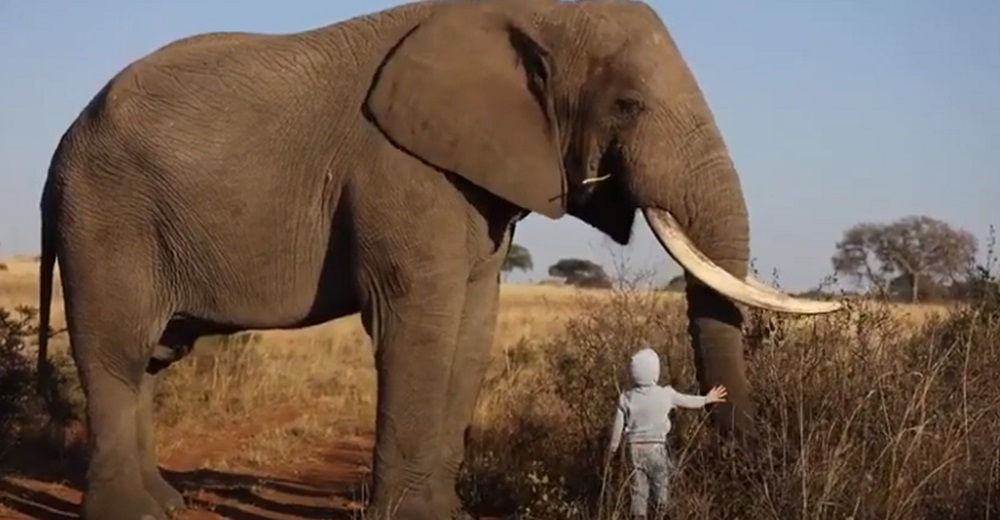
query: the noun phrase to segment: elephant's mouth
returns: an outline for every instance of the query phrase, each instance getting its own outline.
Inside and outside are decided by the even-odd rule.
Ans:
[[[688,238],[675,218],[669,211],[655,208],[642,208],[642,212],[654,235],[670,256],[689,273],[710,288],[734,301],[755,307],[781,312],[800,314],[822,314],[836,311],[842,308],[841,303],[805,299],[792,297],[764,284],[751,275],[744,280],[737,278],[716,264],[697,248],[693,242]]]

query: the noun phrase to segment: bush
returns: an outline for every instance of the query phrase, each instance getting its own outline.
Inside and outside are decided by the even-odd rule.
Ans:
[[[26,339],[37,331],[32,325],[35,314],[32,308],[20,307],[13,313],[0,307],[0,448],[0,460],[5,458],[26,432],[32,415],[32,400],[36,375],[35,367],[25,354]]]
[[[1000,302],[997,278],[982,270],[980,297],[918,327],[897,318],[888,302],[851,302],[846,312],[810,319],[754,310],[745,311],[749,378],[756,388],[759,441],[751,452],[720,444],[707,424],[705,411],[677,411],[671,441],[677,469],[672,484],[671,514],[678,518],[908,518],[992,518],[1000,513],[1000,386]],[[560,339],[513,348],[504,370],[490,375],[484,392],[492,417],[477,419],[460,485],[462,494],[480,510],[536,518],[627,518],[626,470],[620,462],[604,472],[600,461],[615,400],[626,381],[627,358],[638,345],[652,345],[665,364],[661,380],[688,392],[697,391],[683,312],[654,293],[617,290],[611,299],[587,301],[585,313],[573,319]],[[528,368],[542,374],[522,375]]]
[[[12,312],[0,307],[0,464],[21,463],[32,456],[67,455],[66,450],[80,447],[81,438],[66,438],[67,433],[72,435],[76,419],[83,408],[82,394],[76,393],[77,399],[69,398],[73,393],[67,389],[76,380],[75,376],[66,377],[73,370],[66,356],[49,359],[52,370],[50,382],[53,390],[49,400],[43,400],[38,394],[36,384],[38,377],[35,362],[35,352],[28,349],[29,340],[34,339],[38,331],[36,320],[37,309],[21,305]],[[79,455],[75,451],[69,455]]]

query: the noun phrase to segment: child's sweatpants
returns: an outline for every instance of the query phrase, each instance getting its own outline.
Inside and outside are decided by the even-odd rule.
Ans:
[[[631,512],[634,517],[646,517],[650,494],[653,496],[657,512],[665,513],[669,494],[669,478],[673,467],[665,443],[657,442],[649,443],[635,443],[629,445],[632,467],[630,482],[631,494]]]

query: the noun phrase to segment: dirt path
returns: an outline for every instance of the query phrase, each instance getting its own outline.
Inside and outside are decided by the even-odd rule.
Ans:
[[[331,519],[348,519],[361,517],[357,513],[362,497],[362,484],[366,482],[372,444],[369,435],[321,439],[305,437],[291,448],[305,463],[256,469],[247,469],[221,464],[206,467],[206,461],[224,461],[230,456],[235,460],[246,444],[267,428],[295,420],[299,415],[285,411],[254,422],[254,426],[221,429],[193,436],[188,432],[164,432],[160,435],[185,434],[184,449],[173,449],[163,463],[166,478],[188,497],[189,509],[180,520],[234,519],[239,520]],[[81,497],[79,481],[59,481],[54,477],[45,475],[43,464],[24,471],[25,475],[0,477],[0,519],[77,519],[76,509]]]

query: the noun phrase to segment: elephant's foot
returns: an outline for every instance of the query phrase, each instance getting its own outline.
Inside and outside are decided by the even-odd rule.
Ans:
[[[165,481],[158,470],[145,474],[143,478],[143,484],[145,489],[167,514],[172,519],[185,509],[185,503],[183,495],[171,485]]]
[[[362,517],[366,520],[401,520],[405,519],[422,520],[429,520],[442,517],[434,515],[431,509],[425,505],[414,504],[409,502],[398,504],[383,504],[374,502],[369,504],[366,508]]]
[[[419,492],[412,492],[402,498],[398,498],[388,504],[381,500],[373,499],[365,509],[363,518],[369,520],[475,520],[473,516],[465,510],[460,499],[453,485],[436,488],[429,488]]]
[[[443,484],[434,491],[435,505],[435,510],[444,512],[447,515],[442,517],[450,520],[473,520],[474,517],[464,509],[461,499],[455,489],[453,481],[449,483]]]
[[[366,508],[363,517],[367,520],[448,520],[455,518],[465,518],[460,516],[451,516],[449,509],[443,509],[441,505],[426,499],[424,494],[415,494],[392,502],[388,504],[373,500]]]
[[[467,512],[461,504],[453,506],[443,510],[447,512],[447,516],[443,517],[451,520],[474,520],[475,516],[474,518],[468,511]]]
[[[90,483],[89,487],[84,495],[81,507],[81,520],[168,520],[168,515],[152,496],[141,485],[139,479],[125,477],[110,481]]]
[[[450,518],[452,520],[473,520],[477,517],[473,517],[470,513],[463,509],[460,507],[452,510]]]

